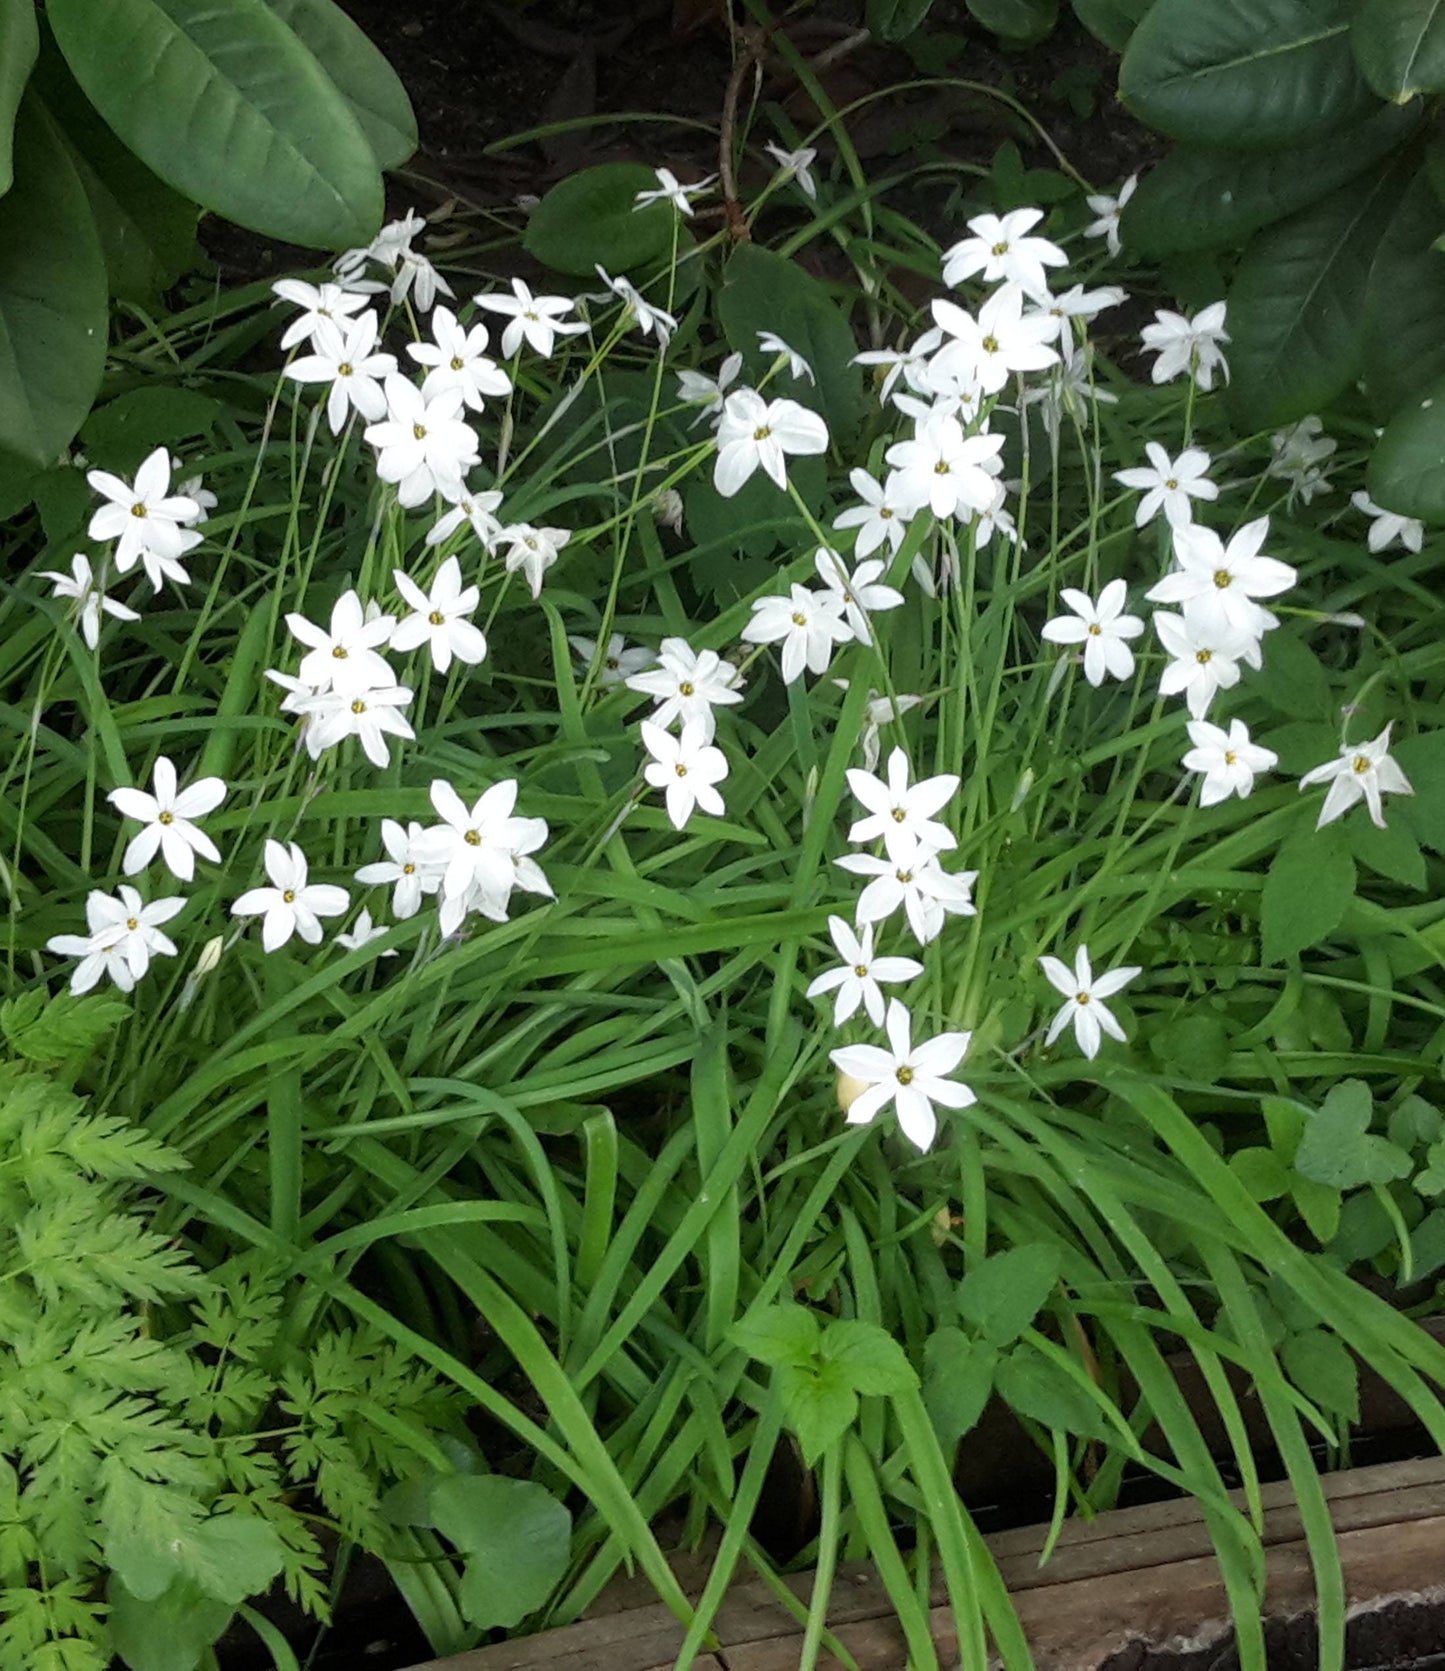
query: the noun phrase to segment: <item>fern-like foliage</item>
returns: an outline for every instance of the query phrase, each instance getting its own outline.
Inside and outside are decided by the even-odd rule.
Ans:
[[[29,996],[0,1006],[0,1027],[11,1059],[0,1061],[0,1666],[53,1671],[102,1671],[117,1658],[137,1671],[177,1662],[178,1631],[194,1635],[197,1661],[239,1603],[281,1577],[294,1600],[324,1618],[328,1591],[321,1533],[330,1524],[345,1538],[384,1555],[391,1535],[378,1505],[384,1487],[442,1456],[434,1436],[454,1415],[432,1378],[388,1344],[340,1327],[321,1335],[304,1361],[280,1338],[287,1302],[285,1275],[248,1253],[209,1273],[147,1222],[147,1184],[186,1163],[176,1153],[119,1119],[91,1114],[65,1080],[125,1012],[111,1000],[41,1001]]]

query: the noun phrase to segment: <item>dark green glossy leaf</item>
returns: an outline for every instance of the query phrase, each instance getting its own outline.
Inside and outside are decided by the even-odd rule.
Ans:
[[[50,0],[47,17],[74,75],[107,123],[151,170],[180,193],[256,232],[312,247],[333,248],[367,242],[381,222],[384,205],[381,179],[367,136],[333,81],[302,41],[260,0],[107,0],[104,28],[97,28],[94,0]]]
[[[0,197],[9,190],[13,177],[13,132],[21,98],[36,59],[38,48],[38,31],[33,0],[0,0]]]
[[[1124,51],[1139,23],[1153,4],[1153,0],[1072,0],[1073,8],[1081,23],[1097,38],[1116,52]]]
[[[1403,103],[1423,93],[1445,90],[1445,0],[1360,0],[1354,18],[1351,38],[1356,59],[1368,84],[1380,97]]]
[[[16,127],[15,182],[0,204],[0,447],[41,464],[50,464],[71,440],[97,394],[104,365],[108,330],[106,269],[100,241],[85,192],[54,125],[38,98],[27,92]]]
[[[415,116],[407,92],[386,58],[359,27],[331,0],[266,0],[270,10],[294,31],[321,65],[346,100],[369,141],[379,169],[397,169],[415,152],[418,136]]]
[[[1204,145],[1255,148],[1306,142],[1363,117],[1374,102],[1350,52],[1350,0],[1158,0],[1131,37],[1120,67],[1120,96],[1137,117],[1171,137]]]
[[[664,260],[671,249],[677,213],[669,202],[655,202],[639,208],[635,201],[638,192],[658,187],[654,171],[640,163],[617,162],[598,165],[568,176],[548,191],[529,217],[523,244],[530,255],[554,271],[576,277],[595,278],[598,264],[611,274],[635,274],[640,267]]]
[[[1040,40],[1052,30],[1057,20],[1058,0],[966,0],[968,11],[976,20],[991,32],[1010,43],[1027,44]]]
[[[1256,236],[1244,254],[1229,294],[1230,365],[1232,377],[1229,399],[1238,423],[1245,429],[1275,428],[1320,410],[1358,377],[1363,362],[1365,298],[1373,256],[1406,181],[1401,165],[1387,164]]]
[[[1389,510],[1435,523],[1445,523],[1445,376],[1411,399],[1391,419],[1371,454],[1367,468],[1367,489],[1374,502]]]
[[[1147,259],[1238,244],[1255,231],[1322,198],[1361,173],[1404,140],[1417,126],[1416,113],[1385,107],[1358,124],[1312,144],[1254,152],[1179,145],[1145,175],[1124,210],[1121,231],[1127,249]]]
[[[1371,270],[1366,292],[1364,369],[1367,391],[1375,417],[1383,423],[1408,400],[1445,374],[1445,254],[1434,245],[1445,229],[1445,209],[1424,170],[1409,185],[1382,235]]]
[[[890,42],[900,41],[913,34],[925,22],[934,0],[867,0],[866,19],[868,30],[878,39]]]

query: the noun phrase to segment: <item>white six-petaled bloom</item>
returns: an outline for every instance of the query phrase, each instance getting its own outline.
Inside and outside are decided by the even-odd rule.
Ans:
[[[739,635],[744,641],[757,644],[782,643],[781,666],[784,682],[791,684],[806,668],[817,676],[826,671],[836,646],[852,639],[853,633],[844,617],[842,601],[835,591],[822,592],[793,583],[788,596],[770,596],[753,601],[752,616]]]
[[[1421,552],[1424,538],[1424,524],[1421,520],[1384,510],[1373,502],[1366,491],[1360,490],[1351,495],[1351,505],[1363,514],[1373,519],[1367,535],[1368,549],[1375,554],[1386,549],[1397,540],[1405,548],[1414,553]]]
[[[977,275],[984,284],[1015,283],[1031,296],[1041,298],[1048,296],[1047,268],[1067,265],[1066,253],[1048,239],[1027,235],[1045,216],[1038,208],[1021,208],[1002,215],[982,214],[966,222],[972,236],[956,243],[944,252],[942,274],[944,284],[951,288]]]
[[[824,585],[836,594],[843,610],[844,617],[857,641],[864,644],[872,644],[869,613],[888,610],[901,606],[905,601],[902,594],[881,581],[887,565],[880,559],[868,559],[861,562],[850,572],[848,565],[836,551],[825,547],[815,553],[815,568]]]
[[[159,928],[184,908],[185,899],[173,896],[145,903],[136,888],[122,884],[114,897],[93,889],[86,901],[88,936],[60,935],[48,940],[47,949],[59,955],[80,959],[70,981],[70,991],[77,996],[91,989],[106,974],[119,989],[128,993],[145,974],[153,955],[176,956],[178,948]]]
[[[468,327],[461,326],[450,309],[438,305],[430,317],[434,342],[414,342],[407,344],[407,354],[428,369],[422,383],[422,395],[428,399],[452,389],[461,393],[465,407],[481,412],[487,397],[504,397],[512,387],[511,378],[486,353],[490,338],[486,326],[479,322]]]
[[[596,682],[599,689],[611,689],[625,684],[632,676],[652,667],[657,660],[653,652],[642,646],[629,647],[622,634],[614,632],[610,635],[598,669]],[[568,643],[581,660],[589,667],[598,660],[599,641],[579,635],[569,635]]]
[[[386,415],[387,403],[381,380],[397,371],[394,355],[375,349],[378,331],[377,315],[369,308],[354,319],[343,320],[338,326],[323,320],[311,341],[312,352],[289,363],[283,375],[300,383],[328,383],[327,416],[331,432],[338,435],[353,408],[369,421],[379,421]]]
[[[422,851],[429,862],[441,870],[442,928],[450,934],[472,908],[496,920],[505,920],[507,901],[514,886],[521,885],[532,891],[550,892],[539,869],[526,881],[519,870],[518,858],[533,851],[547,838],[545,820],[514,816],[519,783],[513,779],[492,784],[469,808],[448,781],[437,779],[430,786],[430,800],[443,823],[424,832]]]
[[[934,1103],[958,1110],[976,1102],[975,1094],[965,1085],[949,1077],[964,1058],[972,1033],[947,1031],[915,1045],[911,1039],[911,1017],[905,1006],[895,998],[888,1003],[886,1028],[890,1048],[857,1044],[833,1050],[829,1057],[837,1069],[865,1086],[849,1103],[845,1117],[849,1124],[867,1124],[892,1101],[902,1131],[921,1151],[929,1148],[938,1130]]]
[[[388,684],[345,693],[332,689],[299,698],[294,707],[308,719],[303,738],[312,760],[352,735],[357,738],[371,764],[383,770],[390,762],[388,737],[412,740],[416,733],[401,710],[409,705],[413,697],[412,689]]]
[[[904,861],[867,854],[848,854],[834,861],[839,867],[870,878],[859,897],[855,914],[860,925],[884,920],[902,907],[910,927],[920,944],[928,943],[939,935],[948,915],[976,915],[971,891],[978,872],[945,873],[935,851],[920,848]]]
[[[381,481],[396,484],[398,503],[409,508],[420,504],[437,491],[453,501],[461,495],[466,471],[479,461],[478,437],[462,416],[464,398],[459,388],[440,390],[429,396],[401,375],[388,375],[384,386],[387,414],[383,421],[367,425],[364,439],[377,451],[376,472]]]
[[[356,951],[362,949],[376,940],[385,936],[388,931],[384,925],[373,924],[369,910],[363,906],[350,930],[337,932],[334,938],[337,945],[348,951]],[[390,956],[397,955],[394,948],[381,955]]]
[[[777,163],[785,179],[789,177],[795,179],[800,188],[810,200],[817,200],[817,187],[811,168],[818,154],[815,147],[802,147],[795,151],[788,151],[773,143],[767,143],[764,148]]]
[[[1186,727],[1193,747],[1185,753],[1181,762],[1186,770],[1203,774],[1200,796],[1200,806],[1211,806],[1235,794],[1245,799],[1252,791],[1256,774],[1273,768],[1277,763],[1276,753],[1251,741],[1247,725],[1234,718],[1227,731],[1204,720],[1191,720]]]
[[[1108,254],[1112,257],[1119,257],[1122,248],[1120,233],[1122,211],[1138,186],[1137,172],[1124,182],[1117,197],[1101,194],[1086,195],[1086,205],[1098,218],[1084,228],[1084,237],[1105,237]]]
[[[504,548],[504,565],[508,574],[521,570],[525,573],[533,599],[540,597],[544,573],[557,562],[561,550],[571,538],[570,530],[526,524],[515,524],[502,528],[496,538],[497,548]]]
[[[484,634],[470,619],[481,599],[478,586],[463,587],[460,561],[453,555],[442,562],[428,594],[401,570],[393,570],[394,583],[413,612],[401,618],[391,632],[389,644],[397,652],[410,652],[425,643],[437,672],[447,673],[453,657],[466,665],[476,665],[485,659],[487,646]]]
[[[293,278],[283,278],[272,284],[272,290],[275,295],[301,309],[301,313],[288,324],[278,344],[283,351],[312,340],[325,323],[342,330],[348,319],[369,305],[366,295],[347,290],[335,283],[327,281],[318,286]]]
[[[320,918],[342,915],[350,902],[346,889],[336,885],[310,883],[307,857],[296,842],[284,843],[268,837],[265,846],[264,864],[272,886],[247,890],[231,905],[234,917],[262,916],[262,945],[267,953],[277,950],[297,934],[309,944],[318,944],[324,938]]]
[[[1289,487],[1288,502],[1291,506],[1297,501],[1308,505],[1317,493],[1330,491],[1326,463],[1337,450],[1337,440],[1323,434],[1323,421],[1318,415],[1310,414],[1271,436],[1271,460],[1265,469],[1265,475],[1286,481]]]
[[[685,826],[695,807],[717,817],[725,812],[724,800],[715,786],[728,776],[728,764],[722,751],[708,742],[701,721],[693,717],[685,722],[678,738],[650,719],[640,722],[642,740],[650,757],[643,774],[649,785],[664,791],[669,819],[679,831]]]
[[[98,645],[102,613],[124,621],[140,620],[140,613],[106,596],[94,574],[89,556],[77,554],[72,557],[70,576],[54,571],[39,571],[39,577],[53,582],[51,597],[74,599],[81,634],[88,648],[95,650]]]
[[[1162,510],[1170,527],[1176,530],[1192,522],[1192,497],[1210,501],[1217,500],[1219,489],[1207,476],[1211,461],[1209,455],[1201,449],[1190,447],[1181,452],[1176,460],[1171,460],[1166,450],[1156,442],[1148,441],[1144,447],[1150,464],[1114,472],[1114,479],[1125,487],[1141,490],[1142,496],[1135,510],[1135,527],[1143,527]]]
[[[480,294],[474,297],[476,304],[489,311],[508,316],[500,344],[503,355],[508,358],[515,357],[524,341],[537,353],[546,359],[553,354],[557,337],[576,334],[586,330],[586,323],[564,318],[575,310],[576,303],[573,299],[550,295],[534,295],[527,284],[519,278],[512,278],[513,296]]]
[[[682,637],[667,637],[660,642],[656,668],[627,674],[624,681],[628,689],[652,696],[656,705],[651,719],[664,728],[679,719],[684,725],[694,719],[702,723],[703,741],[711,741],[715,733],[714,707],[736,705],[743,700],[738,670],[709,649],[694,653]]]
[[[624,275],[610,276],[601,265],[597,263],[596,270],[610,292],[620,300],[633,318],[641,334],[645,336],[655,333],[659,346],[665,350],[672,334],[677,329],[677,321],[674,315],[657,305],[648,301]]]
[[[360,867],[355,873],[356,880],[366,885],[392,885],[392,913],[401,921],[417,914],[423,896],[438,893],[445,867],[437,861],[420,822],[412,821],[404,828],[397,821],[384,818],[381,822],[381,837],[387,858]]]
[[[1221,301],[1209,305],[1192,318],[1166,310],[1157,311],[1154,322],[1142,328],[1141,339],[1144,349],[1158,356],[1151,370],[1152,382],[1161,384],[1182,375],[1190,375],[1200,390],[1207,392],[1213,388],[1216,372],[1228,381],[1228,367],[1221,347],[1230,340],[1225,330],[1226,303]]]
[[[658,183],[656,188],[640,190],[635,195],[633,204],[634,212],[657,202],[669,201],[679,214],[689,218],[693,214],[691,199],[705,192],[717,177],[711,175],[700,181],[685,185],[678,180],[671,170],[665,167],[658,167],[653,170]]]
[[[858,528],[852,555],[858,559],[865,558],[886,542],[891,553],[896,554],[906,536],[910,515],[899,492],[896,476],[891,472],[881,485],[863,468],[854,468],[849,475],[850,484],[864,504],[844,510],[833,520],[836,529]]]
[[[866,771],[850,768],[846,775],[851,792],[869,815],[852,823],[848,836],[849,842],[864,843],[881,838],[888,856],[895,864],[910,861],[922,847],[934,855],[957,845],[953,832],[932,817],[950,801],[961,783],[956,774],[941,774],[910,784],[910,767],[906,752],[899,746],[891,751],[887,765],[887,782]]]
[[[189,525],[197,519],[201,508],[188,496],[170,494],[172,465],[167,447],[154,448],[137,470],[133,485],[107,471],[90,470],[86,479],[90,486],[108,502],[94,512],[88,527],[88,538],[99,541],[116,540],[114,557],[117,569],[124,574],[143,559],[154,583],[159,586],[148,559],[153,558],[174,566],[182,555],[200,542],[203,536]]]
[[[286,614],[287,629],[308,649],[297,670],[300,683],[314,691],[335,690],[344,695],[396,684],[392,669],[380,652],[394,632],[395,618],[386,614],[369,617],[355,589],[344,592],[332,607],[328,628],[323,629],[296,612]]]
[[[1381,799],[1383,793],[1414,794],[1413,789],[1401,768],[1388,752],[1392,722],[1370,742],[1342,746],[1338,757],[1307,772],[1300,780],[1300,788],[1326,782],[1331,784],[1318,817],[1316,829],[1338,818],[1358,800],[1365,800],[1372,821],[1377,827],[1386,828]]]
[[[111,791],[107,799],[123,816],[139,821],[145,827],[129,841],[121,864],[125,875],[135,875],[147,867],[158,851],[171,874],[187,882],[193,878],[195,855],[217,863],[221,856],[212,840],[192,822],[217,809],[229,791],[220,777],[207,777],[180,791],[174,764],[162,755],[155,762],[153,777],[154,794],[128,786]]]
[[[1117,578],[1104,586],[1096,602],[1080,589],[1062,588],[1060,595],[1073,614],[1054,618],[1045,623],[1041,634],[1048,642],[1083,645],[1084,676],[1092,686],[1099,687],[1107,676],[1126,680],[1134,671],[1134,655],[1128,641],[1143,633],[1143,619],[1124,613],[1127,594],[1126,582]]]
[[[957,419],[946,411],[931,412],[917,423],[913,438],[891,444],[884,456],[893,469],[889,487],[910,517],[926,506],[939,518],[982,510],[993,502],[995,491],[994,476],[1003,442],[1003,435],[985,434],[965,435]]]
[[[1057,342],[1064,365],[1072,366],[1081,353],[1080,339],[1075,327],[1075,321],[1090,322],[1101,312],[1121,304],[1126,300],[1126,293],[1120,286],[1106,286],[1087,292],[1080,283],[1065,291],[1041,301],[1040,308],[1043,314],[1054,322]]]
[[[715,421],[721,413],[726,392],[742,370],[743,357],[740,352],[734,351],[725,357],[715,377],[703,372],[685,368],[678,370],[678,398],[685,403],[700,406],[692,427],[708,419]]]
[[[1251,635],[1213,621],[1155,611],[1151,622],[1171,661],[1162,673],[1158,692],[1164,696],[1184,694],[1191,717],[1202,719],[1217,691],[1233,688],[1241,679],[1240,661],[1255,667],[1260,665],[1259,640]]]
[[[935,323],[962,345],[962,351],[975,368],[979,387],[985,395],[1002,391],[1012,374],[1043,369],[1058,363],[1060,356],[1050,342],[1056,335],[1056,324],[1046,313],[1024,312],[1025,292],[1017,283],[1006,283],[983,302],[976,317],[944,298],[935,299],[930,306]]]
[[[782,489],[787,489],[785,457],[823,454],[829,445],[826,424],[818,414],[790,399],[765,400],[753,389],[741,388],[726,395],[717,431],[718,456],[714,471],[714,489],[725,498],[734,496],[759,467]]]
[[[1142,972],[1140,966],[1126,966],[1095,976],[1092,971],[1086,945],[1081,944],[1077,951],[1073,970],[1055,957],[1041,956],[1039,962],[1049,982],[1066,1000],[1053,1019],[1044,1042],[1051,1045],[1066,1026],[1072,1024],[1076,1039],[1085,1056],[1091,1059],[1097,1055],[1103,1033],[1123,1042],[1126,1037],[1123,1029],[1103,1000],[1115,994]]]
[[[761,329],[757,334],[759,346],[764,352],[773,353],[786,361],[791,376],[796,380],[806,381],[811,384],[816,383],[814,371],[807,360],[776,333]]]
[[[882,1026],[884,1021],[885,1003],[880,983],[893,983],[912,979],[924,972],[924,965],[909,957],[875,957],[874,952],[874,930],[872,924],[864,924],[859,932],[839,916],[829,915],[829,931],[842,963],[816,977],[807,988],[806,995],[811,998],[835,991],[833,1026],[840,1027],[863,1006],[875,1026]]]
[[[503,494],[497,490],[473,490],[463,484],[454,496],[449,484],[440,484],[443,495],[452,505],[427,532],[424,542],[429,546],[439,545],[465,523],[469,524],[485,550],[492,551],[503,526],[495,514],[503,502]]]
[[[1174,529],[1173,546],[1177,569],[1155,584],[1145,595],[1150,601],[1182,604],[1186,618],[1206,633],[1235,632],[1257,638],[1277,624],[1277,617],[1254,600],[1278,595],[1297,583],[1295,568],[1259,553],[1270,527],[1268,516],[1251,521],[1232,535],[1226,546],[1214,531],[1194,523]]]

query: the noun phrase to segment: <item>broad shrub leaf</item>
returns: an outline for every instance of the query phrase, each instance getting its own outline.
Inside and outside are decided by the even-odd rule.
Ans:
[[[989,1257],[968,1273],[960,1284],[957,1299],[960,1314],[991,1344],[1002,1347],[1017,1339],[1032,1322],[1058,1283],[1060,1265],[1057,1248],[1042,1243],[1023,1245]]]
[[[418,138],[415,115],[403,84],[382,52],[333,0],[267,0],[268,8],[294,31],[320,64],[346,100],[371,146],[378,168],[388,170],[400,167],[415,151]]]
[[[594,278],[599,264],[611,274],[633,274],[644,265],[665,260],[671,249],[675,211],[666,201],[636,208],[636,193],[656,186],[655,172],[642,164],[619,162],[597,165],[569,176],[548,191],[529,218],[523,241],[528,252],[547,267],[569,276]]]
[[[1445,523],[1445,375],[1409,400],[1390,420],[1368,459],[1367,488],[1372,500],[1386,509],[1434,523]]]
[[[1383,422],[1412,397],[1445,375],[1445,334],[1440,325],[1445,316],[1445,254],[1434,245],[1445,229],[1445,209],[1427,173],[1423,170],[1410,182],[1384,231],[1373,261],[1366,292],[1364,371],[1367,392],[1375,417]]]
[[[858,1400],[844,1366],[823,1360],[813,1368],[785,1366],[778,1372],[785,1419],[798,1439],[807,1465],[812,1467],[827,1450],[841,1439],[856,1417]]]
[[[199,391],[156,381],[132,390],[96,408],[82,427],[79,435],[88,457],[100,468],[130,474],[146,456],[157,445],[175,446],[210,434],[226,411],[224,403]]]
[[[1350,0],[1157,0],[1131,38],[1120,67],[1119,95],[1135,116],[1171,137],[1204,145],[1259,148],[1310,141],[1365,115],[1374,102],[1349,49]]]
[[[875,38],[890,42],[902,41],[919,29],[931,8],[933,0],[867,0],[866,21],[869,31]]]
[[[155,174],[189,198],[253,231],[313,248],[335,248],[365,243],[381,223],[384,207],[381,176],[368,137],[335,83],[293,30],[262,0],[108,0],[104,28],[97,28],[94,0],[50,0],[47,17],[73,74],[102,117]]]
[[[795,1303],[787,1303],[766,1310],[754,1318],[737,1324],[728,1332],[730,1341],[756,1360],[773,1366],[810,1364],[817,1354],[821,1330],[818,1320],[811,1310]]]
[[[1355,10],[1351,38],[1355,58],[1369,86],[1381,97],[1403,104],[1423,93],[1445,91],[1445,4],[1440,0],[1361,0]]]
[[[1101,1440],[1109,1438],[1113,1429],[1105,1416],[1088,1394],[1062,1368],[1026,1342],[1015,1347],[1000,1362],[995,1379],[997,1393],[1014,1412],[1046,1426],[1074,1435]]]
[[[0,196],[8,191],[13,179],[13,132],[21,97],[36,60],[39,43],[36,10],[32,0],[0,0]]]
[[[532,1481],[492,1475],[456,1475],[437,1484],[430,1494],[431,1524],[467,1556],[460,1592],[461,1609],[472,1624],[489,1628],[510,1628],[543,1605],[565,1575],[570,1558],[571,1516],[567,1508],[542,1486]]]
[[[1406,774],[1414,792],[1412,797],[1394,799],[1391,803],[1390,819],[1401,823],[1411,830],[1419,843],[1435,852],[1445,854],[1445,729],[1402,736],[1390,751]]]
[[[834,446],[845,445],[861,423],[863,411],[862,375],[851,362],[858,348],[846,315],[827,286],[793,261],[752,244],[744,244],[729,257],[717,305],[719,316],[730,346],[744,354],[744,379],[755,381],[776,356],[759,350],[758,331],[772,331],[808,361],[817,379],[816,387],[784,376],[769,384],[769,396],[786,396],[823,414]]]
[[[1285,1341],[1281,1353],[1284,1368],[1294,1385],[1325,1414],[1352,1423],[1359,1421],[1359,1393],[1357,1364],[1353,1356],[1338,1336],[1321,1329],[1311,1329],[1291,1336]]]
[[[1072,0],[1073,9],[1079,20],[1089,32],[1116,52],[1124,51],[1140,21],[1153,4],[1153,0]]]
[[[1427,884],[1426,863],[1415,836],[1402,819],[1392,817],[1383,828],[1376,827],[1367,817],[1346,820],[1343,824],[1352,853],[1358,862],[1379,875],[1417,890],[1424,890]]]
[[[1319,1109],[1309,1119],[1293,1163],[1300,1175],[1314,1182],[1347,1190],[1368,1184],[1382,1184],[1406,1175],[1411,1169],[1410,1155],[1389,1139],[1369,1132],[1373,1106],[1370,1089],[1364,1081],[1351,1079],[1333,1086]]]
[[[1337,928],[1355,892],[1355,864],[1345,843],[1333,825],[1321,830],[1303,831],[1283,842],[1271,863],[1263,888],[1261,914],[1262,953],[1266,963],[1281,962],[1318,943]]]
[[[1405,183],[1399,168],[1387,164],[1256,236],[1245,252],[1229,292],[1229,402],[1245,430],[1278,427],[1324,407],[1357,378],[1363,362],[1365,295],[1376,248]]]
[[[108,329],[106,269],[100,239],[83,186],[64,149],[59,132],[34,93],[26,93],[15,129],[15,182],[0,203],[0,448],[47,466],[68,445],[94,400],[103,372]]]
[[[1252,690],[1279,712],[1295,720],[1324,721],[1333,715],[1333,699],[1328,676],[1318,657],[1302,639],[1287,632],[1278,632],[1271,636],[1265,665],[1252,682]]]
[[[919,1380],[900,1344],[881,1325],[857,1320],[840,1320],[829,1325],[823,1334],[820,1349],[822,1358],[838,1368],[856,1392],[866,1394],[887,1394],[904,1392],[918,1388]]]
[[[1412,1275],[1419,1282],[1436,1274],[1445,1264],[1445,1208],[1437,1207],[1423,1218],[1411,1233]]]
[[[925,1344],[923,1398],[945,1454],[950,1454],[961,1438],[978,1422],[991,1392],[999,1354],[994,1347],[970,1339],[961,1329],[946,1325],[933,1331]]]
[[[1178,146],[1145,175],[1123,211],[1121,231],[1126,248],[1147,259],[1239,244],[1259,229],[1312,204],[1357,176],[1398,145],[1418,124],[1418,113],[1385,107],[1362,122],[1307,145],[1252,152],[1201,146]]]
[[[1044,38],[1056,25],[1058,13],[1058,0],[966,0],[967,8],[971,15],[988,30],[1012,43],[1029,44]]]

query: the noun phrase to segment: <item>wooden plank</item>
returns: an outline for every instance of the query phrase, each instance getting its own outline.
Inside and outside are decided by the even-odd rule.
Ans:
[[[1206,1527],[1194,1502],[1175,1500],[1068,1522],[1046,1566],[1038,1565],[1048,1528],[1032,1527],[991,1535],[988,1540],[1043,1671],[1095,1665],[1115,1649],[1098,1648],[1126,1630],[1163,1632],[1162,1641],[1228,1618],[1228,1607]],[[1322,1477],[1354,1602],[1382,1595],[1382,1584],[1427,1591],[1445,1576],[1445,1459],[1436,1458],[1347,1471]],[[662,1604],[653,1602],[413,1669],[421,1671],[657,1671],[672,1664],[684,1633]],[[714,1623],[729,1671],[789,1671],[795,1664],[801,1627],[761,1579],[750,1578],[732,1586]],[[829,1604],[829,1625],[866,1671],[895,1671],[902,1662],[902,1639],[885,1588],[870,1564],[840,1567]],[[1285,1615],[1309,1607],[1312,1592],[1300,1518],[1287,1481],[1262,1487],[1270,1608]],[[958,1651],[945,1591],[935,1579],[930,1622],[945,1662]],[[694,1555],[676,1563],[693,1598],[706,1576]],[[805,1606],[812,1581],[806,1573],[786,1581]],[[697,1662],[712,1671],[712,1657]]]

